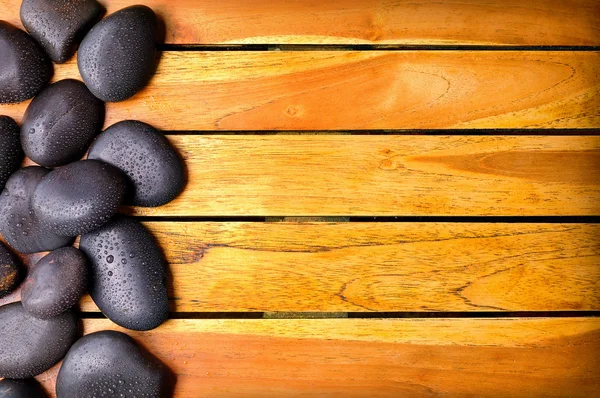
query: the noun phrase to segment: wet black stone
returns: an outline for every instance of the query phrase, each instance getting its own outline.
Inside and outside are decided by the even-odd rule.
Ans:
[[[33,210],[43,226],[62,236],[75,236],[87,233],[94,230],[104,224],[117,212],[125,194],[126,178],[120,170],[112,166],[96,160],[84,160],[54,169],[36,187],[31,204]]]
[[[11,293],[19,284],[22,279],[24,273],[17,257],[0,241],[0,298],[1,298]]]
[[[42,320],[34,317],[26,312],[20,302],[17,302],[0,307],[0,378],[14,378],[19,379],[33,377],[44,372],[62,359],[72,344],[78,339],[78,323],[76,315],[72,311],[47,320]]]
[[[35,253],[45,251],[49,251],[72,244],[73,238],[57,235],[42,225],[30,207],[30,203],[35,189],[44,176],[50,171],[41,167],[33,166],[21,169],[14,173],[8,181],[0,197],[0,233],[8,244],[15,250],[22,253]]]
[[[33,97],[48,83],[52,75],[52,65],[42,49],[28,34],[5,21],[0,21],[0,103],[16,103],[24,101]]]
[[[104,19],[94,26],[81,43],[78,53],[78,67],[84,81],[94,95],[106,102],[116,102],[124,100],[134,95],[146,85],[154,72],[156,59],[157,25],[156,16],[152,10],[145,6],[131,6],[118,11]]]
[[[35,379],[31,378],[32,379],[6,379],[0,380],[0,398],[46,398],[47,396],[45,392],[39,383]]]
[[[64,63],[74,54],[77,46],[89,30],[100,18],[105,10],[96,0],[23,0],[20,11],[21,20],[25,28],[34,39],[41,45],[52,60],[57,63]]]
[[[94,139],[101,131],[104,121],[104,103],[93,96],[82,82],[71,79],[66,79],[53,84],[44,89],[28,106],[23,119],[20,136],[23,149],[26,155],[37,164],[47,167],[57,167],[81,159]]]
[[[89,397],[111,396],[164,398],[171,397],[174,384],[174,379],[169,369],[150,353],[140,346],[130,337],[122,333],[114,331],[101,331],[84,336],[78,340],[69,351],[63,362],[57,378],[56,392],[58,398]]]
[[[123,121],[113,125],[97,137],[89,150],[88,159],[97,159],[113,165],[124,171],[130,181],[126,203],[138,206],[160,206],[167,203],[176,197],[183,189],[185,181],[184,166],[176,151],[162,133],[148,124],[136,121]]]
[[[19,127],[13,119],[7,116],[0,116],[0,190],[3,189],[6,182],[12,173],[17,170],[20,166],[24,156],[21,146],[19,136]]]
[[[75,306],[86,291],[88,270],[87,265],[87,259],[83,253],[74,247],[66,247],[55,250],[41,259],[30,271],[23,285],[21,292],[22,304],[26,311],[37,318],[48,319],[65,312]]]
[[[132,217],[118,216],[96,231],[81,237],[80,248],[87,256],[91,262],[89,291],[91,296],[102,312],[112,321],[126,328],[136,330],[148,330],[158,327],[168,316],[167,276],[168,266],[160,249],[151,233],[141,224]]]

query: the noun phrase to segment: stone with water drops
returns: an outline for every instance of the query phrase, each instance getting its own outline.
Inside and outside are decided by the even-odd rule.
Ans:
[[[114,331],[101,331],[84,336],[76,342],[65,357],[57,378],[56,391],[58,398],[115,396],[113,397],[143,397],[162,398],[171,397],[174,383],[174,379],[169,369],[159,360],[139,345],[130,337],[125,334]]]
[[[95,25],[82,42],[78,52],[78,65],[80,73],[85,83],[94,95],[106,102],[115,102],[122,101],[131,97],[143,88],[148,83],[154,72],[156,61],[157,29],[157,20],[155,14],[150,8],[140,5],[125,8],[114,13]]]
[[[29,34],[5,21],[0,21],[0,103],[16,103],[24,101],[33,97],[49,82],[53,72],[52,64],[42,49]]]
[[[78,44],[102,15],[104,11],[102,6],[95,0],[23,0],[20,10],[20,16],[24,27],[43,48],[52,60],[57,63],[64,63],[74,54]]]
[[[7,182],[4,190],[0,195],[0,233],[8,244],[16,251],[27,254],[53,250],[64,246],[68,246],[73,242],[73,238],[57,235],[42,225],[30,207],[30,203],[35,189],[44,176],[50,171],[41,167],[33,166],[21,169],[14,173]]]
[[[9,294],[17,287],[21,280],[24,273],[19,261],[15,255],[0,241],[0,298],[1,298]]]
[[[4,188],[5,184],[12,173],[18,169],[24,157],[19,138],[19,127],[13,119],[7,116],[0,116],[0,191]]]
[[[87,259],[83,253],[74,247],[65,247],[53,251],[38,261],[25,280],[21,293],[21,300],[26,311],[37,318],[48,319],[65,312],[75,306],[86,291],[88,271]]]
[[[21,129],[21,144],[26,155],[37,164],[47,167],[57,167],[81,159],[96,135],[100,134],[104,121],[104,103],[91,94],[82,82],[71,79],[65,79],[51,85],[42,91],[29,105],[23,118]]]
[[[119,216],[98,230],[81,237],[80,248],[88,257],[91,263],[89,291],[91,296],[102,312],[111,320],[119,325],[132,330],[148,330],[156,328],[168,318],[167,278],[168,266],[155,239],[144,226],[133,218],[124,216]]]
[[[85,160],[72,163],[53,170],[36,187],[32,200],[32,208],[42,225],[59,235],[72,237],[90,232],[105,224],[118,210],[125,194],[126,184],[126,179],[123,173],[115,167],[96,160]]]
[[[0,398],[46,398],[47,396],[40,384],[35,379],[32,378],[28,379],[4,379],[0,381]]]
[[[76,341],[79,333],[77,316],[73,312],[68,312],[47,320],[38,319],[27,313],[20,302],[0,306],[0,378],[29,378],[40,374],[52,367],[64,357],[72,344]]]
[[[100,160],[113,165],[124,171],[129,178],[129,185],[127,203],[138,206],[148,206],[152,207],[164,205],[175,198],[183,189],[185,181],[184,165],[176,151],[163,134],[153,127],[143,122],[129,120],[114,124],[96,138],[89,151],[88,158]]]

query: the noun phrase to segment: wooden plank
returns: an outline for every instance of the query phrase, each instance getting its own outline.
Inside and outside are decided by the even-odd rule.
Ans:
[[[166,26],[166,42],[173,44],[261,44],[268,43],[291,44],[436,44],[519,45],[600,45],[600,9],[594,0],[533,0],[525,2],[517,0],[468,0],[464,1],[444,0],[425,0],[417,2],[385,0],[335,0],[316,2],[312,0],[289,0],[283,1],[255,0],[250,3],[241,3],[236,0],[178,0],[175,7],[170,0],[145,0],[144,4],[150,6],[164,19]],[[20,0],[2,0],[0,4],[0,17],[20,26],[19,14]],[[133,0],[102,0],[110,13],[137,2]]]
[[[177,374],[175,398],[236,396],[241,397],[271,396],[302,397],[310,396],[345,397],[436,397],[532,397],[594,397],[600,387],[600,321],[596,318],[571,318],[567,319],[400,319],[368,320],[352,319],[312,320],[172,320],[152,332],[144,333],[125,331],[151,350]],[[85,333],[107,329],[122,330],[104,319],[84,320]],[[55,368],[39,377],[49,390],[54,391]]]
[[[311,135],[215,136],[170,136],[171,140],[185,159],[189,175],[189,182],[184,192],[170,204],[157,208],[137,208],[129,211],[139,215],[223,216],[333,216],[468,215],[473,216],[508,215],[600,215],[600,137],[591,137],[379,136]]]
[[[600,310],[600,241],[600,225],[568,224],[376,223],[305,223],[153,222],[145,224],[153,231],[166,253],[172,271],[171,310],[176,312],[281,311],[325,311],[334,312],[357,311],[515,311]],[[85,298],[83,311],[98,311],[90,299]],[[0,302],[18,301],[20,295],[16,293]]]
[[[600,52],[410,51],[201,52],[186,52],[164,52],[157,73],[148,87],[130,100],[108,105],[107,125],[126,119],[140,119],[165,130],[214,130],[225,131],[248,130],[313,130],[474,128],[600,128]],[[74,61],[57,67],[55,79],[79,76]],[[15,105],[1,105],[0,112],[20,120],[27,103]]]

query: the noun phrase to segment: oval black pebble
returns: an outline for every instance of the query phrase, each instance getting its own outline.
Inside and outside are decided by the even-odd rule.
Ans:
[[[3,189],[6,182],[9,178],[11,174],[19,168],[24,156],[19,137],[19,127],[13,119],[7,116],[0,116],[0,191]]]
[[[60,167],[52,171],[39,183],[34,192],[31,206],[43,226],[62,236],[76,236],[90,232],[107,222],[117,211],[125,195],[126,179],[123,173],[115,167],[96,160],[84,160]]]
[[[20,264],[16,256],[0,241],[0,298],[1,298],[11,293],[19,284],[22,278],[23,274]]]
[[[87,284],[87,259],[83,253],[74,247],[65,247],[53,251],[41,259],[28,274],[21,291],[21,298],[23,306],[27,312],[38,318],[47,319],[65,312],[76,305],[85,292]]]
[[[148,83],[154,71],[156,60],[157,23],[156,16],[150,8],[138,5],[125,8],[109,16],[94,26],[81,43],[78,53],[78,67],[84,81],[94,95],[106,102],[115,102],[124,100],[134,95]]]
[[[130,180],[127,203],[138,206],[160,206],[167,203],[176,197],[183,190],[185,179],[183,164],[177,153],[163,134],[153,127],[145,123],[129,120],[114,124],[96,138],[88,153],[88,159],[97,159],[113,165],[124,171]]]
[[[33,377],[47,370],[63,358],[73,343],[78,339],[78,321],[76,316],[72,311],[47,320],[42,320],[34,317],[26,312],[20,302],[17,302],[0,307],[0,378],[15,378],[19,379]]]
[[[174,379],[170,371],[166,366],[127,335],[116,331],[101,331],[84,336],[75,343],[69,351],[63,362],[57,378],[56,391],[58,398],[118,396],[129,397],[145,397],[166,398],[171,396],[174,383]]]
[[[167,275],[167,264],[161,251],[152,235],[142,224],[130,217],[118,216],[100,229],[81,237],[80,248],[90,259],[90,295],[103,313],[112,321],[126,328],[136,330],[148,330],[158,327],[168,316]]]
[[[46,398],[47,396],[40,384],[35,379],[31,378],[32,379],[6,379],[0,380],[0,398]]]
[[[41,167],[33,166],[21,169],[14,173],[8,181],[0,197],[0,233],[8,244],[16,251],[27,254],[53,250],[65,246],[72,245],[73,238],[60,236],[50,231],[47,227],[43,227],[30,207],[30,203],[35,189],[44,176],[50,171]]]
[[[82,82],[71,79],[66,79],[53,84],[44,89],[29,105],[24,115],[20,134],[22,147],[26,155],[32,160],[42,166],[49,167],[57,167],[80,159],[84,155],[93,139],[99,134],[104,122],[104,103],[91,94]]]
[[[102,15],[104,11],[101,5],[96,0],[23,0],[20,11],[21,20],[25,28],[41,45],[53,61],[57,63],[64,63],[74,54],[77,45]]]
[[[40,46],[25,32],[4,21],[0,21],[0,103],[18,103],[33,97],[49,82],[53,72],[51,63]]]

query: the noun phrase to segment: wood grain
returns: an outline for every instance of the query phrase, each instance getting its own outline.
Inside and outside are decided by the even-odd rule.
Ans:
[[[600,310],[600,225],[570,224],[368,223],[277,223],[154,222],[146,224],[153,232],[164,249],[172,270],[171,310],[176,312],[277,311],[331,311],[517,311]],[[83,311],[98,311],[88,296],[82,303]],[[1,303],[19,300],[17,291]],[[26,261],[32,264],[40,255]]]
[[[125,119],[139,119],[166,130],[209,130],[228,131],[251,130],[339,130],[465,128],[600,128],[600,52],[412,51],[192,52],[165,52],[156,74],[148,87],[129,100],[108,105],[106,126]],[[28,103],[0,106],[0,113],[20,120]],[[55,80],[70,77],[78,78],[77,66],[72,62],[56,68]]]
[[[315,135],[213,136],[170,136],[171,140],[185,159],[189,175],[189,182],[184,192],[170,204],[157,208],[138,208],[129,210],[137,215],[232,216],[327,216],[472,215],[600,215],[600,137],[590,137],[380,136]]]
[[[446,0],[401,1],[385,0],[288,0],[280,1],[258,0],[246,3],[235,0],[178,0],[176,8],[170,0],[146,0],[142,3],[151,7],[164,19],[166,27],[166,42],[173,44],[257,44],[271,43],[288,44],[435,44],[532,45],[600,45],[600,8],[594,0],[533,0],[524,2],[517,0],[468,0],[464,1]],[[0,5],[0,17],[20,26],[19,14],[20,0],[1,0]],[[102,0],[110,13],[138,2],[131,0]]]
[[[127,332],[167,364],[178,375],[175,398],[216,397],[298,396],[357,397],[467,397],[586,397],[595,396],[600,386],[600,321],[596,318],[571,318],[567,319],[503,319],[373,320],[347,319],[317,320],[172,320],[152,332],[142,333]],[[123,331],[106,320],[84,320],[85,333],[112,328]],[[56,367],[38,378],[53,392]]]

